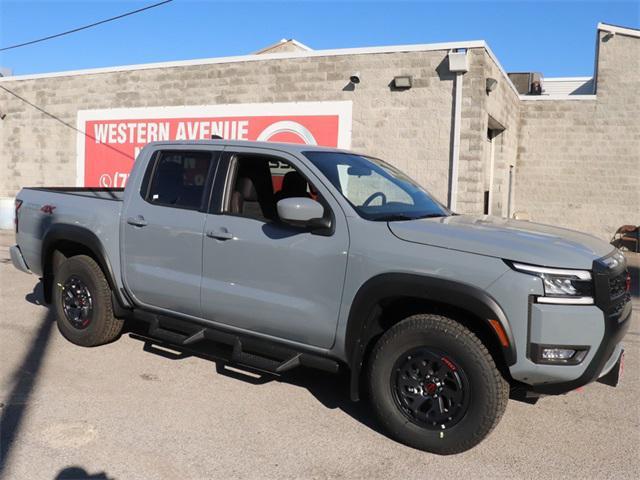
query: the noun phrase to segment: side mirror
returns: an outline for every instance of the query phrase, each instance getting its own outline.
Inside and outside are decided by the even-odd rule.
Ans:
[[[331,223],[328,219],[324,218],[324,207],[318,202],[312,199],[303,197],[294,197],[280,200],[277,204],[277,210],[279,218],[284,222],[293,226],[310,228],[315,229],[322,229],[331,227]]]

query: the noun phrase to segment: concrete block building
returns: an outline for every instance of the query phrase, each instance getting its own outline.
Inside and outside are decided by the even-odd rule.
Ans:
[[[13,198],[22,186],[123,186],[136,153],[146,141],[179,138],[209,138],[213,134],[236,138],[302,141],[349,148],[383,158],[415,178],[441,200],[459,212],[523,218],[585,231],[607,240],[622,223],[640,225],[640,31],[601,23],[596,31],[594,76],[548,79],[534,72],[507,74],[484,41],[329,50],[313,50],[294,40],[283,41],[250,55],[0,78],[0,198],[0,216],[11,217]]]

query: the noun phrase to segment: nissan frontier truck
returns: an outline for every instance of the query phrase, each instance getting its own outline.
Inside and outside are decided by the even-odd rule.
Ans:
[[[117,340],[126,319],[143,319],[147,337],[186,349],[208,341],[225,346],[231,364],[280,375],[299,366],[348,374],[351,400],[368,399],[378,420],[391,437],[410,446],[442,455],[466,451],[482,441],[500,421],[512,391],[524,392],[527,397],[562,394],[597,380],[615,386],[622,363],[622,339],[631,322],[630,279],[622,253],[591,235],[556,227],[483,215],[459,215],[447,209],[419,185],[390,164],[367,155],[308,145],[213,140],[151,143],[140,152],[125,188],[23,188],[16,197],[15,214],[17,244],[9,249],[14,267],[42,278],[45,299],[52,304],[61,334],[74,344],[90,347]]]

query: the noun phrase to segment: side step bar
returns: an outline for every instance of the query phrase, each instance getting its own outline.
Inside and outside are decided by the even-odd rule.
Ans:
[[[160,318],[156,315],[145,315],[138,317],[149,323],[149,340],[157,339],[172,345],[191,350],[193,346],[205,340],[232,346],[229,362],[241,366],[245,366],[272,374],[280,374],[296,368],[302,366],[323,370],[336,374],[340,368],[339,362],[330,358],[310,353],[297,351],[274,343],[254,338],[245,337],[210,328],[204,328],[174,319],[169,320],[175,330],[162,327]],[[189,334],[180,332],[185,329],[189,330]]]
[[[159,321],[158,317],[153,317],[150,322],[149,330],[149,334],[152,336],[167,342],[170,343],[182,345],[187,337],[187,336],[161,327]]]

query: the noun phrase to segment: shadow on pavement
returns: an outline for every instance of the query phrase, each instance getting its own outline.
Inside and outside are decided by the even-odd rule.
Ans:
[[[21,425],[27,412],[30,397],[37,382],[38,377],[50,339],[54,323],[53,315],[48,309],[43,317],[27,353],[20,364],[14,372],[12,378],[14,384],[6,400],[6,404],[3,404],[0,419],[0,479],[8,463],[10,452],[17,439]]]
[[[304,388],[310,392],[323,406],[329,409],[339,409],[369,428],[382,435],[387,436],[377,423],[366,399],[356,402],[351,401],[348,394],[349,390],[349,379],[347,373],[333,374],[319,370],[300,367],[279,376],[255,370],[251,368],[228,363],[228,353],[223,346],[214,345],[207,342],[207,347],[188,349],[153,341],[151,346],[147,338],[137,334],[142,325],[130,324],[126,328],[132,339],[144,342],[143,350],[160,356],[169,360],[176,361],[192,356],[214,362],[216,366],[216,373],[233,379],[245,382],[255,388],[270,382],[280,382]]]
[[[107,476],[105,472],[100,472],[93,474],[91,474],[81,467],[77,466],[70,466],[60,471],[54,478],[54,480],[110,480],[110,477]]]
[[[344,372],[337,375],[321,371],[299,368],[288,373],[277,380],[307,389],[323,406],[329,409],[339,409],[359,422],[377,433],[386,437],[388,436],[375,419],[374,414],[364,394],[360,401],[354,402],[349,397],[349,376]]]
[[[285,373],[281,377],[262,373],[258,373],[235,366],[230,367],[221,361],[216,361],[216,373],[254,385],[261,385],[273,381],[285,383],[307,389],[325,408],[334,409],[338,408],[359,422],[378,433],[387,436],[385,432],[380,428],[375,420],[369,404],[364,397],[358,402],[353,401],[348,397],[349,387],[349,379],[347,373],[333,374],[319,370],[301,367]]]
[[[46,306],[44,299],[44,295],[43,286],[42,282],[38,282],[34,287],[32,292],[26,295],[25,300],[35,305],[42,306]]]

